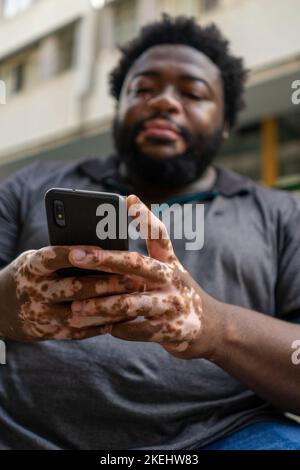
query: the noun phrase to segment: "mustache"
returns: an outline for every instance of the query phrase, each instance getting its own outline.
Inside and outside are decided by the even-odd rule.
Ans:
[[[180,125],[171,119],[169,115],[156,113],[143,119],[135,124],[129,128],[127,128],[128,133],[126,141],[134,141],[137,135],[143,130],[146,123],[154,119],[160,119],[164,120],[177,127],[182,137],[190,147],[194,143],[194,138],[192,134],[185,127]]]
[[[220,148],[222,143],[223,125],[210,135],[206,135],[198,133],[192,134],[184,127],[177,124],[169,115],[157,112],[141,120],[130,126],[125,126],[117,116],[114,118],[112,127],[115,149],[124,162],[130,175],[138,181],[159,187],[181,187],[196,180],[212,162]],[[142,131],[145,125],[148,121],[155,119],[163,119],[177,127],[187,144],[185,152],[176,156],[169,160],[163,160],[157,159],[150,155],[144,154],[136,142],[136,137],[138,133]]]

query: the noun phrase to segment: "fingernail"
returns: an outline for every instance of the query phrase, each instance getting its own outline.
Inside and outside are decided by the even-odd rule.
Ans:
[[[86,256],[86,254],[84,250],[80,249],[74,249],[71,254],[74,261],[82,261]]]

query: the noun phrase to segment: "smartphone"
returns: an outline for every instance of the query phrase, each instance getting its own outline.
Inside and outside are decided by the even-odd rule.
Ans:
[[[47,219],[49,238],[51,245],[87,245],[98,246],[104,249],[111,250],[128,250],[128,217],[125,197],[112,193],[72,189],[58,188],[50,188],[45,195],[45,204]],[[107,273],[94,270],[87,270],[75,267],[73,268],[64,268],[57,271],[59,275],[66,277],[71,276],[98,275]]]

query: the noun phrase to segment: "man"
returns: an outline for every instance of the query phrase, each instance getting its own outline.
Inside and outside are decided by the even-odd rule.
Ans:
[[[300,369],[292,359],[300,334],[300,326],[291,321],[300,310],[300,208],[295,198],[282,192],[266,189],[234,173],[215,167],[212,162],[230,131],[242,106],[245,74],[242,61],[229,54],[227,42],[215,26],[201,28],[191,19],[164,16],[162,20],[145,27],[134,41],[124,47],[120,61],[111,76],[111,91],[117,103],[114,131],[116,155],[106,160],[99,158],[69,163],[33,164],[2,184],[0,191],[0,261],[1,334],[7,341],[7,365],[0,369],[0,444],[2,448],[41,449],[151,449],[249,448],[299,448],[300,427],[283,416],[284,411],[300,413]],[[134,216],[144,215],[148,225],[160,233],[159,239],[147,238],[147,251],[139,240],[131,253],[105,251],[91,247],[49,247],[43,201],[44,192],[53,186],[126,193],[128,209],[139,206]],[[167,240],[165,226],[148,210],[151,204],[175,199],[181,203],[190,198],[192,206],[205,203],[205,241],[202,250],[185,251],[185,240]],[[71,266],[110,272],[106,278],[59,278],[54,271]]]

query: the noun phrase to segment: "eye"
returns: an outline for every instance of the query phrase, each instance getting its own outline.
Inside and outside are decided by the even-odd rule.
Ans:
[[[199,101],[205,99],[201,96],[197,95],[193,93],[190,93],[186,92],[184,93],[183,94],[183,95],[193,100],[195,100]]]
[[[139,88],[135,91],[137,95],[138,94],[142,94],[151,93],[153,92],[153,89],[151,88],[142,87],[144,88]]]

